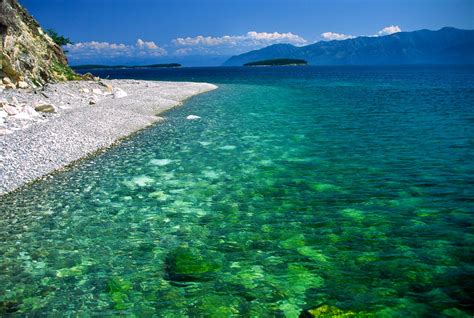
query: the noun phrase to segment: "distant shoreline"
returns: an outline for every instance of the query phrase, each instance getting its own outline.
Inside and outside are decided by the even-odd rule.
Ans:
[[[71,66],[72,69],[77,70],[83,70],[104,69],[131,69],[152,68],[177,68],[182,67],[182,65],[178,63],[169,63],[165,64],[159,64],[131,66],[121,65],[107,65],[91,64],[81,65]]]
[[[46,176],[96,152],[109,147],[126,137],[154,123],[166,120],[157,115],[180,104],[185,100],[195,95],[214,90],[217,86],[206,83],[178,82],[164,82],[136,80],[102,80],[98,81],[73,81],[47,85],[46,89],[37,94],[29,90],[12,90],[4,91],[2,98],[10,103],[9,107],[18,109],[23,116],[12,115],[7,121],[11,128],[9,132],[0,136],[0,156],[2,163],[0,167],[0,195],[8,193],[26,184]],[[55,113],[37,113],[29,106],[21,106],[25,104],[34,105],[38,103],[38,99],[43,99],[44,103],[54,105]]]

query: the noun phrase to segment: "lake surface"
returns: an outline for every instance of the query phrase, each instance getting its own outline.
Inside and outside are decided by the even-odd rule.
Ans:
[[[167,122],[141,131],[114,148],[12,194],[0,198],[0,315],[119,315],[171,317],[295,317],[317,307],[313,314],[389,317],[467,317],[473,315],[474,275],[474,67],[282,67],[278,68],[201,68],[94,71],[102,77],[165,80],[206,81],[220,85],[218,90],[192,98],[182,106],[166,113]],[[190,121],[184,118],[191,114],[201,116],[202,120]]]

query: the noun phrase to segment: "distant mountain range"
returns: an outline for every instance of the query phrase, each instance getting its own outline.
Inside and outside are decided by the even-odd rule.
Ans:
[[[232,57],[225,62],[222,66],[239,66],[256,61],[272,59],[304,59],[311,65],[386,65],[409,64],[474,64],[474,30],[463,30],[450,27],[446,27],[437,31],[421,30],[410,32],[400,32],[385,36],[373,37],[365,36],[339,41],[321,41],[307,46],[299,47],[288,44],[277,44]]]

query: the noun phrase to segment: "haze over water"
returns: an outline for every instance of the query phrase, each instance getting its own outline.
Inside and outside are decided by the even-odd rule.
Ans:
[[[474,82],[474,67],[295,67],[267,68],[201,68],[95,71],[102,77],[165,80],[205,81],[219,85],[218,90],[196,97],[164,115],[168,121],[139,132],[112,149],[0,199],[0,314],[13,313],[126,314],[169,317],[196,316],[278,316],[297,317],[302,311],[326,304],[344,311],[380,316],[445,316],[473,312],[473,272]],[[189,114],[199,115],[201,120],[185,120]]]

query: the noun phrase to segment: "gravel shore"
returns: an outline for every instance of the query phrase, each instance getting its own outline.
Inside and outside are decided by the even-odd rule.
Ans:
[[[0,195],[7,193],[28,182],[39,178],[103,148],[109,147],[115,142],[155,122],[165,119],[156,115],[175,106],[192,96],[218,88],[215,85],[204,83],[139,81],[134,80],[102,80],[98,81],[75,81],[48,85],[43,90],[0,90]]]

